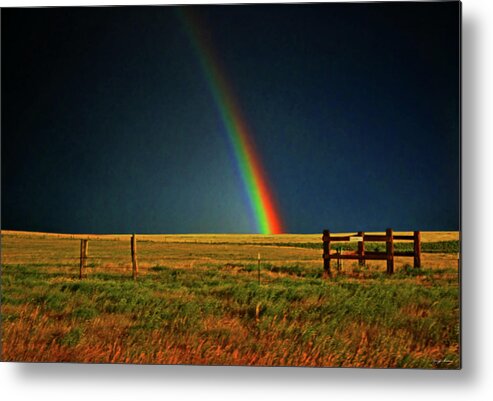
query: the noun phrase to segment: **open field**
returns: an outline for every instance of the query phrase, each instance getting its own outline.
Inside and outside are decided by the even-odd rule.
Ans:
[[[14,232],[2,231],[2,361],[55,361],[247,365],[459,368],[459,314],[458,233],[422,233],[422,269],[412,269],[412,259],[396,258],[396,274],[390,277],[385,274],[385,262],[368,262],[364,268],[346,261],[332,280],[322,280],[321,234],[264,236],[260,235],[138,235],[139,278],[137,282],[132,281],[129,235],[78,235]],[[78,280],[80,238],[90,238],[87,278]],[[261,255],[260,286],[258,283],[257,254]]]
[[[139,234],[139,240],[158,242],[208,242],[219,243],[223,242],[230,243],[257,243],[261,244],[274,242],[281,243],[306,243],[310,242],[317,243],[321,242],[321,233],[315,234],[293,234],[271,235],[245,234]],[[107,240],[127,240],[130,234],[64,234],[2,230],[3,234],[13,238],[15,237],[30,238],[45,238],[78,239],[83,238]],[[422,242],[458,241],[459,237],[459,232],[422,232]],[[334,235],[346,235],[352,233],[334,233]],[[413,232],[401,232],[399,233],[411,235]],[[367,234],[378,234],[371,232],[367,232]]]

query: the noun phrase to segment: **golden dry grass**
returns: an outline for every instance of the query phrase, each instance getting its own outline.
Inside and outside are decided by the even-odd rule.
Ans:
[[[314,242],[321,242],[321,233],[314,234],[282,234],[274,235],[252,234],[137,234],[140,241],[167,242],[180,242],[193,243],[197,242],[218,243],[268,243],[275,242],[279,243]],[[14,237],[24,237],[37,238],[42,237],[56,239],[83,239],[87,238],[96,240],[113,240],[128,241],[131,234],[67,234],[3,230],[2,234]],[[423,231],[422,236],[422,242],[433,242],[442,241],[459,240],[459,232]],[[334,235],[341,235],[356,234],[356,232],[346,233],[331,233]],[[367,232],[367,234],[384,234],[384,232]],[[413,232],[399,232],[400,234],[411,235]]]
[[[12,361],[47,361],[295,366],[324,366],[457,368],[459,364],[458,340],[459,310],[457,254],[424,253],[422,274],[406,274],[405,265],[413,262],[406,258],[396,258],[396,277],[385,277],[385,262],[370,262],[363,269],[347,260],[331,282],[321,280],[322,261],[321,250],[268,244],[321,241],[320,235],[261,236],[257,235],[216,235],[138,236],[139,280],[135,284],[131,279],[129,235],[91,236],[89,243],[89,265],[85,280],[78,280],[79,238],[64,234],[26,233],[2,231],[2,316],[3,320],[2,359]],[[458,239],[458,233],[423,233],[423,241]],[[257,284],[257,255],[260,251],[262,258],[261,286]]]

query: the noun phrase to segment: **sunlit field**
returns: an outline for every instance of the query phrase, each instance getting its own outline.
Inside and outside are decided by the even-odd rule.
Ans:
[[[301,235],[137,235],[139,275],[135,282],[132,277],[129,235],[69,235],[2,231],[2,360],[7,361],[179,364],[360,367],[391,367],[456,369],[460,366],[459,349],[459,236],[457,232],[422,232],[422,269],[413,269],[412,258],[396,258],[395,274],[387,277],[384,261],[366,262],[366,266],[359,266],[357,262],[344,261],[338,270],[335,260],[332,265],[334,276],[330,281],[322,279],[323,267],[321,234]],[[79,279],[80,238],[89,238],[89,257],[84,279]],[[369,249],[383,245],[367,243]],[[397,243],[395,248],[409,246]]]

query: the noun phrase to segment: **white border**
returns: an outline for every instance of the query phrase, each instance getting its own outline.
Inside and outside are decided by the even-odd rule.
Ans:
[[[439,399],[458,400],[492,399],[493,389],[490,385],[493,360],[492,300],[493,288],[493,264],[488,259],[490,248],[488,242],[491,236],[493,201],[491,187],[492,177],[493,105],[492,92],[493,51],[493,2],[489,0],[463,0],[463,129],[462,133],[463,205],[463,371],[451,371],[335,369],[316,369],[223,367],[147,366],[0,363],[0,391],[4,400],[91,400],[95,399],[142,400],[166,399],[175,400],[236,400],[280,399],[288,401],[337,399],[346,400],[435,400]],[[0,1],[0,6],[84,5],[190,3],[209,3],[206,1],[132,1]],[[215,1],[215,3],[235,3],[231,1]]]

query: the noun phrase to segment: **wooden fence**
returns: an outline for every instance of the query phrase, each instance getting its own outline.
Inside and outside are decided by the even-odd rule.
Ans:
[[[79,278],[82,279],[85,275],[85,270],[88,257],[88,245],[89,239],[81,239],[80,252],[80,263]],[[138,272],[136,237],[133,233],[130,239],[130,246],[132,265],[132,275],[134,280],[137,280]]]
[[[331,268],[330,263],[332,259],[342,260],[347,259],[358,260],[360,265],[365,265],[366,260],[387,260],[387,274],[393,274],[394,270],[394,257],[414,257],[414,268],[421,268],[421,235],[420,231],[414,231],[413,235],[394,234],[393,229],[387,229],[385,235],[377,234],[366,234],[362,231],[352,235],[331,235],[330,230],[324,230],[322,238],[323,244],[324,278],[332,277]],[[80,252],[80,263],[79,278],[82,279],[85,275],[85,270],[88,257],[89,239],[81,239]],[[136,235],[134,233],[130,239],[130,250],[132,265],[132,278],[137,281],[138,272]],[[342,254],[336,251],[331,250],[331,242],[357,242],[357,251]],[[395,251],[394,246],[394,240],[398,240],[413,241],[414,245],[413,251]],[[365,242],[386,242],[386,252],[365,250]],[[260,253],[259,255],[259,269],[260,267]]]
[[[323,244],[324,278],[332,277],[330,263],[332,259],[347,259],[358,260],[360,265],[365,265],[365,260],[387,260],[387,274],[393,274],[394,270],[394,257],[414,257],[414,267],[417,268],[421,267],[421,231],[414,231],[413,235],[408,235],[394,234],[393,229],[387,229],[385,235],[365,234],[363,231],[353,235],[331,235],[329,230],[324,230],[322,238]],[[358,242],[357,251],[343,254],[331,251],[331,242]],[[413,251],[394,251],[394,240],[400,240],[413,241],[414,245]],[[365,250],[365,242],[386,242],[386,252],[372,251]]]

